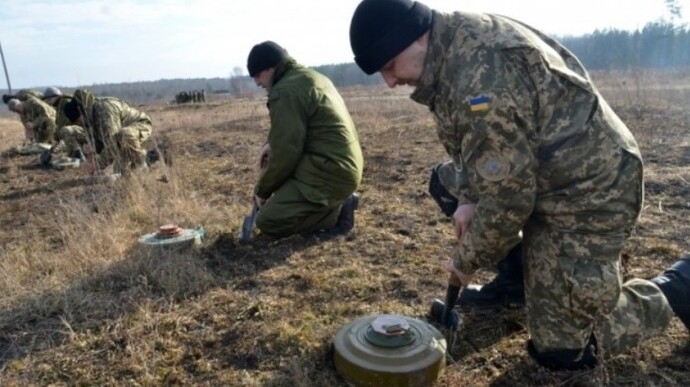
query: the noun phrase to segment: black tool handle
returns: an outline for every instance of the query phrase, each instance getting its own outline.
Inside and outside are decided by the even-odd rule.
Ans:
[[[448,284],[446,296],[445,301],[445,307],[443,315],[443,321],[445,322],[450,321],[453,310],[458,298],[461,287],[462,286],[460,280],[455,275],[451,273],[448,280]]]

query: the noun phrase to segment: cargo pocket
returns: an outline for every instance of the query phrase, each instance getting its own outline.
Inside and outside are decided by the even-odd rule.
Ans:
[[[609,314],[617,304],[621,290],[620,266],[619,259],[620,253],[626,237],[618,235],[578,234],[562,234],[561,255],[559,265],[568,294],[564,297],[572,314],[584,318],[596,319],[600,316]]]

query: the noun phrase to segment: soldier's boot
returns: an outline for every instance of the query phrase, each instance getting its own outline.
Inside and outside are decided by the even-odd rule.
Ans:
[[[598,363],[596,355],[597,351],[597,344],[594,335],[591,335],[589,341],[584,349],[567,349],[542,352],[538,352],[534,346],[532,340],[528,340],[527,347],[529,356],[535,360],[540,365],[554,371],[577,371],[595,368]]]
[[[72,150],[70,154],[69,155],[70,158],[79,160],[81,162],[85,161],[86,158],[83,152],[81,147],[77,147],[76,149]]]
[[[497,274],[492,281],[484,285],[471,285],[467,286],[462,289],[458,298],[457,304],[464,308],[470,309],[476,307],[505,307],[516,308],[523,307],[525,303],[522,258],[522,244],[519,242],[497,266]]]
[[[359,195],[356,193],[352,193],[344,202],[342,206],[336,223],[332,229],[331,228],[332,233],[339,234],[343,234],[347,233],[354,227],[355,221],[355,212],[358,208],[359,204]]]
[[[660,288],[670,305],[675,314],[683,323],[690,330],[690,254],[687,254],[679,260],[662,274],[650,280]]]

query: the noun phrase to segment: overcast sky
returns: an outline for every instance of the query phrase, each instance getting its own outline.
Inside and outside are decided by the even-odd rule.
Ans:
[[[54,85],[71,87],[102,83],[132,82],[174,78],[228,77],[237,66],[246,74],[246,56],[253,45],[265,40],[274,40],[286,48],[298,61],[309,66],[353,61],[349,43],[349,25],[352,14],[359,0],[59,0],[0,0],[0,40],[13,89]],[[670,19],[664,0],[586,0],[572,1],[550,0],[486,0],[473,2],[457,0],[425,0],[425,4],[442,11],[460,10],[504,14],[523,21],[551,35],[581,35],[599,29],[612,28],[634,30],[661,18]],[[680,0],[684,22],[690,12],[690,0]],[[0,79],[0,88],[7,88],[3,75]]]

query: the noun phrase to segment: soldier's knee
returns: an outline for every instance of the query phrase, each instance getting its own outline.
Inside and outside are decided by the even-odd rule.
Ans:
[[[439,170],[443,164],[439,163],[432,168],[429,184],[429,192],[432,197],[439,206],[442,212],[447,216],[452,216],[458,205],[458,201],[443,185],[440,180],[439,174]]]

